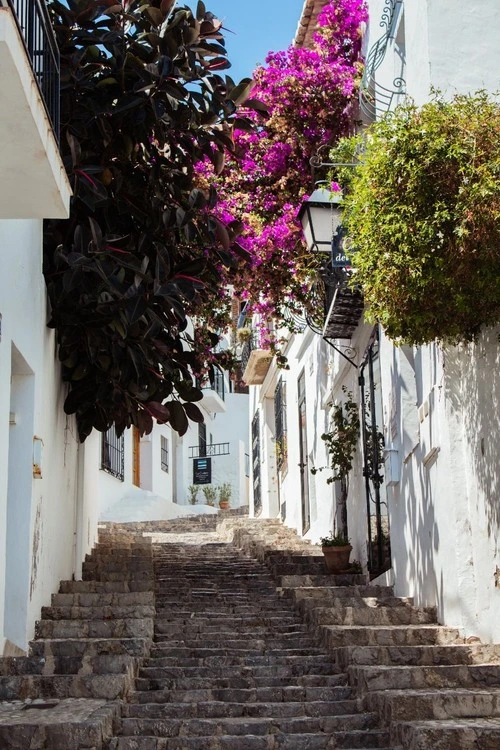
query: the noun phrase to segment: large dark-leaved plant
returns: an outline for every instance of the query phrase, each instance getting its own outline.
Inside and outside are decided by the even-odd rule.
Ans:
[[[223,166],[225,149],[232,150],[232,126],[237,120],[237,106],[251,87],[248,78],[238,86],[218,73],[229,66],[221,34],[221,24],[199,1],[196,14],[167,0],[116,3],[112,0],[52,0],[49,5],[61,53],[61,150],[73,192],[69,219],[46,222],[44,271],[51,305],[51,326],[55,328],[63,377],[70,387],[64,406],[67,413],[76,413],[80,438],[84,440],[94,428],[104,431],[114,424],[119,433],[134,423],[142,433],[152,430],[153,417],[184,434],[189,420],[202,421],[202,414],[194,402],[201,399],[201,392],[193,386],[193,375],[206,367],[208,349],[217,343],[217,336],[211,333],[201,349],[188,334],[188,316],[217,305],[221,269],[236,264],[233,242],[237,226],[225,226],[211,214],[217,198],[214,191],[194,188],[193,169],[198,160],[209,157],[218,172]]]

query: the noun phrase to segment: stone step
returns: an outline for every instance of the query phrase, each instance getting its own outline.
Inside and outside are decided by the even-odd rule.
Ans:
[[[326,607],[317,606],[306,610],[305,621],[315,625],[332,625],[389,626],[431,624],[436,622],[436,611],[434,607],[424,608],[398,606],[398,607],[383,606],[377,607],[353,607],[336,604],[332,606]]]
[[[386,732],[374,730],[349,732],[305,734],[289,734],[275,733],[271,735],[233,735],[161,738],[145,737],[119,737],[110,746],[110,750],[325,750],[336,747],[346,750],[356,750],[389,748],[388,743],[388,736]]]
[[[53,594],[51,598],[52,607],[86,607],[123,606],[154,606],[155,602],[154,592],[150,591],[142,592],[111,592],[107,593],[103,592],[91,593],[61,593]]]
[[[318,627],[318,633],[328,649],[334,649],[340,647],[359,645],[379,645],[383,646],[412,645],[429,645],[434,644],[439,645],[463,642],[458,629],[435,625],[424,625],[392,626],[350,626],[322,625]]]
[[[290,655],[276,656],[271,653],[266,655],[262,654],[248,656],[216,653],[212,656],[185,658],[180,662],[177,657],[167,656],[159,656],[156,647],[151,653],[152,657],[159,666],[175,666],[180,664],[184,667],[209,666],[270,666],[274,667],[282,665],[287,666],[301,666],[302,668],[311,670],[319,666],[331,666],[327,658],[317,654],[309,655]]]
[[[280,665],[273,665],[272,669],[267,665],[240,665],[237,674],[238,678],[247,678],[260,680],[285,678],[295,683],[296,678],[311,676],[315,678],[325,676],[338,678],[341,684],[347,684],[347,674],[339,673],[337,668],[330,662],[326,660],[320,664],[288,663]],[[224,679],[235,676],[234,666],[224,664],[205,666],[196,665],[190,666],[180,665],[176,660],[172,666],[169,659],[146,659],[144,661],[145,668],[152,667],[157,670],[161,669],[165,679],[205,678]]]
[[[424,719],[437,719],[487,717],[495,717],[500,718],[500,688],[481,689],[472,687],[468,688],[443,689],[433,688],[418,690],[387,690],[374,692],[367,695],[365,701],[365,707],[372,711],[376,712],[386,726],[390,726],[393,722],[403,722]]]
[[[352,666],[347,669],[349,681],[356,686],[360,695],[373,691],[396,689],[422,689],[430,687],[436,688],[469,687],[500,687],[500,665],[483,664],[469,665],[417,666],[413,667],[403,666]]]
[[[64,639],[40,639],[30,642],[30,655],[35,658],[43,658],[48,662],[62,658],[83,660],[106,655],[127,655],[137,657],[141,657],[149,653],[151,639],[139,638],[88,638],[84,639],[78,638],[66,638]]]
[[[88,593],[122,593],[151,592],[153,588],[152,582],[148,580],[144,581],[135,580],[101,581],[92,580],[86,581],[77,581],[69,580],[60,582],[59,592],[62,594],[70,594],[77,593],[81,594]]]
[[[83,675],[65,674],[55,675],[31,675],[4,677],[0,677],[0,701],[11,701],[41,698],[48,699],[85,698],[102,699],[110,701],[122,698],[132,690],[134,682],[132,675],[124,674]]]
[[[444,665],[500,663],[500,645],[459,643],[450,645],[400,646],[389,647],[381,646],[348,646],[335,650],[332,654],[341,669],[346,668],[350,665],[365,665],[369,666],[386,665],[407,665],[411,666],[428,665]]]
[[[372,729],[376,723],[376,716],[370,713],[344,714],[333,716],[267,717],[233,717],[204,718],[203,713],[186,721],[181,718],[165,718],[165,716],[152,718],[123,718],[120,732],[125,736],[138,736],[142,735],[159,737],[231,735],[236,736],[275,734],[279,732],[286,734],[314,734],[342,732],[349,732]]]
[[[446,720],[432,720],[403,723],[396,727],[395,738],[404,750],[452,750],[497,750],[500,746],[500,718],[481,718],[459,719],[454,718]]]
[[[409,597],[396,597],[388,594],[380,596],[371,596],[360,593],[354,593],[351,587],[334,587],[330,588],[322,587],[301,587],[287,590],[296,603],[303,603],[303,609],[305,610],[313,608],[317,606],[346,606],[364,608],[377,608],[381,606],[403,608],[411,608],[413,605],[413,598]],[[362,590],[370,587],[356,587]]]
[[[313,576],[308,575],[296,576],[283,576],[280,580],[280,585],[282,589],[314,588],[319,587],[335,589],[338,596],[346,595],[347,596],[361,596],[376,597],[393,596],[393,588],[388,586],[372,585],[368,583],[365,576],[363,581],[357,584],[344,586],[338,581],[344,580],[344,576],[340,576],[328,574]]]
[[[82,571],[82,577],[83,581],[100,582],[111,583],[116,582],[118,583],[129,582],[133,584],[140,582],[147,583],[151,586],[154,580],[152,570],[146,570],[128,571],[124,572],[123,570],[95,572],[91,571]]]
[[[202,621],[209,618],[212,624],[223,624],[230,619],[247,622],[268,622],[278,626],[280,622],[293,623],[299,623],[300,621],[296,614],[289,610],[282,610],[275,607],[263,608],[249,606],[231,605],[214,609],[195,604],[191,607],[176,609],[172,606],[168,608],[163,608],[160,600],[157,604],[157,620],[169,622],[183,620],[191,620]]]
[[[44,620],[36,622],[35,631],[35,637],[43,639],[105,638],[153,638],[154,624],[152,618],[139,619],[129,618],[128,619],[106,620]]]
[[[114,605],[96,606],[60,606],[42,607],[41,615],[43,620],[117,620],[129,618],[136,619],[154,618],[155,614],[155,607],[151,605],[142,605],[136,604],[124,605],[112,604]]]
[[[83,655],[69,656],[63,656],[51,655],[47,658],[43,657],[9,657],[0,659],[0,675],[5,676],[27,675],[88,674],[120,674],[136,670],[138,662],[136,657],[125,654],[116,653],[96,655],[87,652]]]
[[[165,635],[172,639],[183,637],[189,641],[211,640],[215,635],[219,640],[224,641],[231,637],[244,637],[257,638],[276,634],[276,628],[272,625],[260,625],[257,621],[253,624],[239,618],[233,618],[229,621],[223,621],[219,624],[208,624],[212,621],[195,618],[189,620],[169,621],[156,619],[155,626],[155,633]],[[280,623],[280,632],[286,637],[310,634],[310,630],[307,626],[292,620],[285,623]]]
[[[233,671],[228,672],[229,676],[215,677],[211,674],[212,670],[206,669],[207,677],[199,676],[197,669],[193,669],[193,676],[183,676],[179,673],[172,677],[171,670],[152,666],[150,667],[142,667],[139,671],[140,676],[136,681],[138,688],[142,690],[151,688],[138,687],[142,684],[141,680],[155,680],[161,683],[162,689],[175,690],[200,690],[225,689],[230,690],[255,688],[288,687],[290,683],[290,675],[284,676],[277,676],[273,673],[269,674],[260,673],[256,675],[249,673],[244,676],[233,676]],[[295,686],[326,689],[330,687],[347,684],[347,678],[345,674],[331,675],[320,674],[320,675],[306,674],[294,676],[293,682]]]
[[[207,702],[219,702],[249,704],[269,702],[274,704],[278,701],[284,703],[295,702],[321,702],[344,701],[351,698],[351,688],[346,685],[327,687],[311,687],[297,686],[250,688],[220,688],[214,687],[203,689],[192,689],[188,690],[163,688],[162,680],[146,680],[139,678],[136,683],[138,693],[155,692],[160,689],[168,703],[199,704]],[[144,683],[157,682],[156,687],[152,687]]]
[[[327,716],[353,712],[353,702],[349,701],[345,706],[343,700],[333,701],[319,701],[307,703],[290,701],[286,702],[268,702],[262,703],[254,702],[222,701],[211,701],[205,700],[200,703],[162,701],[162,719],[179,719],[202,718],[250,717],[285,718],[304,716]],[[130,704],[159,704],[155,691],[149,692],[135,692],[130,697]]]
[[[0,704],[0,747],[4,750],[27,750],[31,748],[46,748],[52,750],[79,750],[86,747],[95,750],[103,750],[115,732],[119,716],[119,704],[99,700],[90,700],[82,698],[74,698],[55,701],[36,700],[31,703],[16,702]]]

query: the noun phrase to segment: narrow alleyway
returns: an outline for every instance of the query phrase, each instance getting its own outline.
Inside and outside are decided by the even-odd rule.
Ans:
[[[464,642],[457,629],[436,625],[434,608],[418,609],[409,600],[394,597],[391,588],[369,585],[363,576],[327,576],[319,549],[303,542],[278,522],[229,517],[220,524],[193,519],[155,525],[109,526],[101,531],[99,544],[84,567],[84,581],[63,581],[50,606],[44,609],[29,656],[0,660],[0,748],[7,750],[317,750],[325,748],[408,750],[496,750],[500,749],[500,647]]]

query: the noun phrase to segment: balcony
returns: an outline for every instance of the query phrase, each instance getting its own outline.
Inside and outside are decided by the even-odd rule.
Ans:
[[[189,457],[190,459],[228,455],[230,455],[230,442],[220,443],[207,444],[203,446],[189,446]]]
[[[325,293],[325,319],[322,334],[327,339],[351,339],[353,334],[359,323],[364,309],[364,301],[361,291],[350,286],[348,282],[352,275],[352,269],[345,267],[333,267],[329,266],[322,275]]]
[[[261,385],[264,381],[272,361],[273,356],[270,351],[259,348],[256,332],[252,332],[252,335],[244,343],[242,349],[241,358],[243,373],[243,381],[248,385]]]
[[[44,0],[0,0],[0,100],[2,111],[0,122],[0,170],[2,177],[0,192],[0,219],[49,218],[66,218],[69,213],[70,186],[58,148],[59,108],[59,53]]]
[[[406,94],[406,83],[403,77],[404,60],[400,60],[401,74],[394,78],[392,73],[389,79],[387,70],[385,75],[381,75],[381,69],[388,50],[394,43],[396,29],[403,6],[403,0],[384,0],[384,6],[379,26],[384,29],[383,33],[371,47],[367,56],[359,91],[360,108],[370,122],[390,111],[401,102]],[[384,80],[385,86],[381,83],[380,79]]]
[[[211,413],[221,413],[226,411],[225,396],[225,389],[224,374],[215,368],[213,382],[207,381],[201,381],[197,380],[196,385],[203,391],[203,397],[199,404],[207,411]]]

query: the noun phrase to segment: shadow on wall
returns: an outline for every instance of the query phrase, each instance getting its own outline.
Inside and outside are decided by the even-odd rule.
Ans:
[[[500,522],[500,326],[483,331],[476,343],[447,349],[446,354],[445,376],[446,397],[452,401],[454,408],[462,408],[465,442],[465,456],[471,507],[477,507],[479,511],[483,502],[486,518],[488,535],[497,539]],[[460,389],[450,387],[454,382],[460,382]]]
[[[429,471],[421,462],[422,447],[419,443],[418,430],[414,423],[417,412],[417,384],[413,367],[402,367],[400,357],[406,357],[405,353],[393,347],[390,380],[392,387],[390,414],[386,416],[388,430],[394,429],[394,435],[389,438],[405,459],[401,467],[402,472],[400,484],[388,497],[388,507],[391,526],[391,538],[392,560],[398,593],[413,595],[419,605],[428,604],[437,606],[439,619],[443,618],[443,590],[436,577],[435,559],[440,547],[439,529],[436,520],[432,466]],[[408,420],[412,425],[412,429],[408,431]]]

